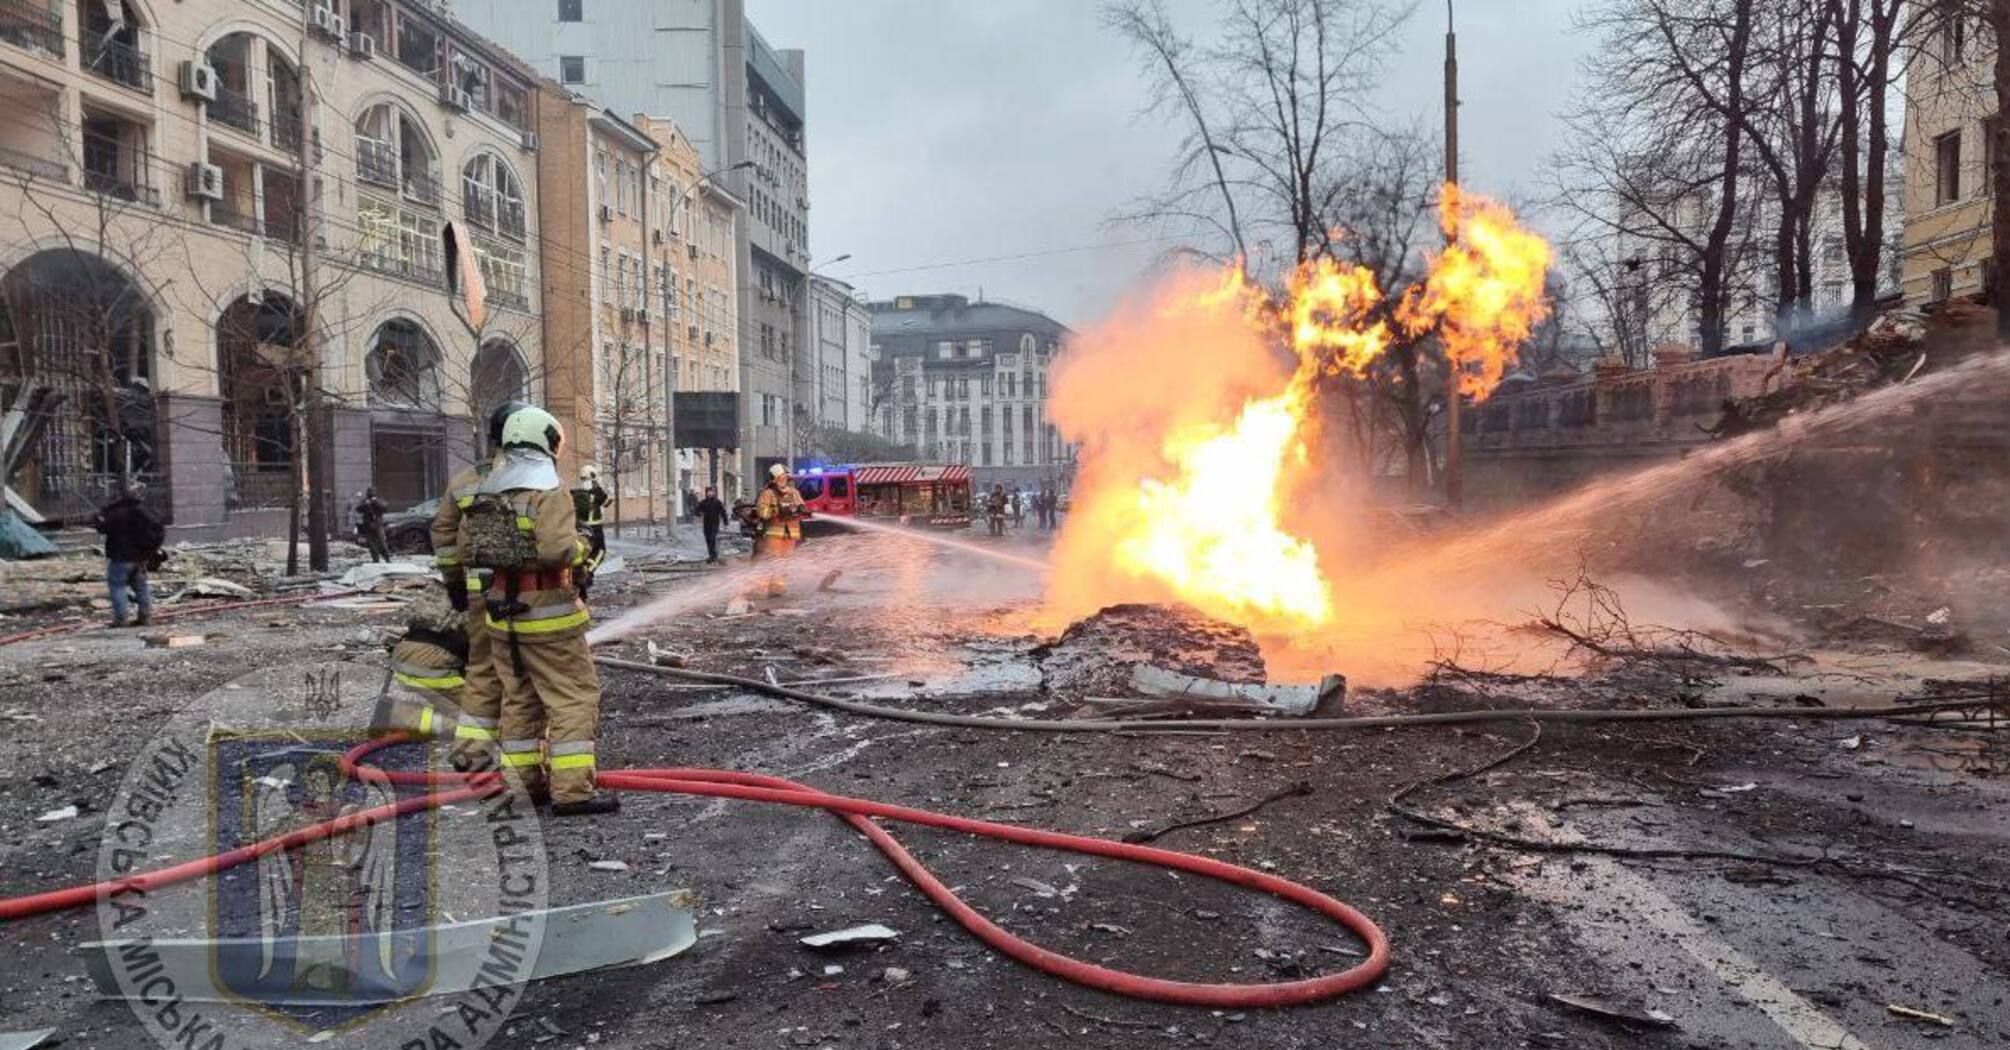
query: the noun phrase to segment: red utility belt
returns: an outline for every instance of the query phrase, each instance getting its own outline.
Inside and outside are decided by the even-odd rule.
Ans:
[[[535,591],[571,588],[573,584],[572,569],[566,568],[531,570],[497,570],[495,582],[488,589],[493,590],[499,587],[506,589],[512,581],[515,586],[515,592],[521,594]]]

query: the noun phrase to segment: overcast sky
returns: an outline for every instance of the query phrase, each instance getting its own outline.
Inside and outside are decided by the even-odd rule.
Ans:
[[[1091,322],[1141,280],[1166,245],[1138,243],[1149,231],[1107,228],[1104,221],[1136,196],[1163,187],[1165,167],[1181,136],[1164,122],[1139,120],[1147,88],[1125,43],[1101,26],[1094,0],[748,0],[749,15],[773,46],[806,49],[812,262],[877,297],[954,290],[1031,304],[1074,326]],[[1464,182],[1483,191],[1507,196],[1539,190],[1544,159],[1557,147],[1554,114],[1566,105],[1584,40],[1570,32],[1571,14],[1583,0],[1459,0]],[[1427,1],[1413,15],[1379,101],[1395,124],[1418,118],[1435,134],[1442,88],[1443,6]],[[1213,0],[1172,0],[1177,18],[1197,33],[1211,32]]]

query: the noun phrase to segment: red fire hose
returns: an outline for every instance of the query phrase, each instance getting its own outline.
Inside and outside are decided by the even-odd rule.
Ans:
[[[722,770],[671,768],[603,772],[596,781],[609,788],[761,801],[828,810],[867,837],[922,893],[988,946],[1035,969],[1086,986],[1124,996],[1185,1005],[1232,1009],[1300,1005],[1352,992],[1378,981],[1389,965],[1388,939],[1370,919],[1345,903],[1297,883],[1243,867],[1175,851],[990,822],[831,794],[778,777]],[[1319,977],[1272,984],[1197,983],[1147,977],[1103,967],[1041,948],[997,926],[959,898],[870,817],[935,827],[1016,843],[1172,868],[1267,892],[1334,920],[1367,944],[1368,957],[1348,970]],[[279,850],[289,849],[418,810],[493,793],[501,787],[493,774],[399,773],[360,764],[368,754],[403,738],[395,736],[354,747],[341,761],[346,775],[393,784],[448,787],[335,819],[231,851],[134,876],[30,896],[0,900],[0,920],[11,920],[76,907],[123,893],[148,891],[213,874]]]

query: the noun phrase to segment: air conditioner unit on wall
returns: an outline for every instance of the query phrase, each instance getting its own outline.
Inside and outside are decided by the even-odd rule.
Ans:
[[[309,11],[309,24],[313,30],[338,41],[345,37],[346,27],[342,18],[331,4],[317,4]]]
[[[473,100],[471,94],[466,90],[455,84],[445,84],[440,87],[439,97],[442,104],[456,111],[465,112],[473,108]]]
[[[214,201],[221,201],[224,196],[224,170],[219,166],[200,161],[190,163],[185,179],[187,195],[191,198]]]
[[[356,58],[363,60],[370,60],[376,57],[378,45],[375,38],[366,33],[357,32],[349,34],[348,40],[349,53]]]
[[[182,93],[185,97],[197,98],[209,102],[214,102],[217,98],[220,85],[220,78],[217,70],[207,63],[196,61],[183,62],[180,85]]]
[[[526,130],[521,133],[521,148],[526,151],[536,152],[540,147],[540,139],[536,132]]]
[[[604,223],[609,223],[613,221],[615,217],[615,211],[612,205],[602,204],[599,210],[599,219]]]
[[[688,257],[692,259],[697,259],[699,255],[699,249],[695,242],[686,245]]]
[[[661,246],[665,243],[665,236],[661,229],[652,230],[651,238],[654,245]]]

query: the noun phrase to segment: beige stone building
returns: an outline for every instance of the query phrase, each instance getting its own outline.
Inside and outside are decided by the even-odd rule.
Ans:
[[[733,307],[734,269],[732,234],[737,200],[706,178],[691,143],[670,121],[639,116],[625,119],[547,79],[536,99],[539,132],[546,351],[552,407],[577,437],[564,463],[569,472],[593,464],[616,501],[609,520],[659,522],[682,513],[684,491],[710,483],[715,469],[726,492],[737,482],[729,450],[677,449],[674,406],[677,392],[737,390],[738,359]]]
[[[424,0],[6,0],[0,8],[0,411],[8,420],[8,503],[40,519],[76,521],[130,471],[144,478],[178,536],[276,530],[298,488],[303,448],[325,452],[323,489],[340,533],[352,495],[371,484],[396,508],[431,497],[480,442],[478,418],[504,397],[542,392],[531,71]],[[479,331],[467,324],[448,289],[447,229],[479,262],[490,294]]]
[[[1991,260],[1990,229],[1994,204],[1991,180],[1997,115],[1993,85],[1994,42],[1975,18],[1951,12],[1942,18],[1930,20],[1908,75],[1903,135],[1905,224],[1901,262],[1901,285],[1908,304],[1930,304],[1984,289]]]
[[[659,295],[668,324],[671,393],[739,394],[741,373],[735,223],[746,206],[703,166],[699,151],[687,135],[670,120],[637,116],[638,123],[662,146],[648,185],[656,215],[663,217],[662,235],[651,240],[659,277]],[[680,492],[701,492],[706,485],[716,485],[726,500],[743,490],[736,449],[679,447],[671,480]],[[737,397],[730,399],[744,411]]]

